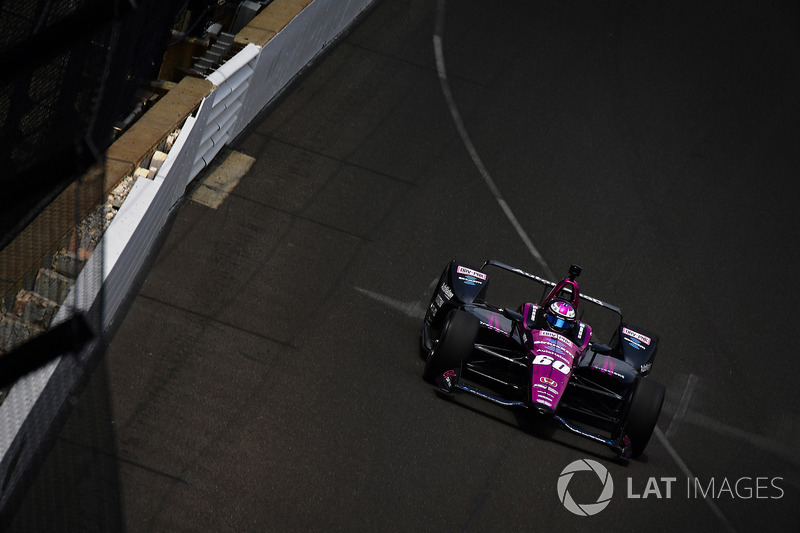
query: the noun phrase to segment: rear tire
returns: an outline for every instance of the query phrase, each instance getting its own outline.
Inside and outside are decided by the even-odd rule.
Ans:
[[[471,354],[479,327],[479,320],[474,316],[463,310],[455,309],[448,314],[439,340],[427,358],[423,375],[425,380],[432,380],[439,374],[449,369],[458,368],[463,360]]]
[[[637,385],[630,403],[625,432],[629,438],[633,458],[641,455],[646,447],[653,433],[661,411],[665,395],[665,387],[659,383],[645,378],[640,378]]]

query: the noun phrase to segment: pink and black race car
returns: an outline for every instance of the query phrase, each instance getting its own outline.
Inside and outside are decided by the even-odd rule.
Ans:
[[[651,332],[625,323],[618,307],[580,293],[576,279],[582,268],[572,265],[566,278],[556,283],[491,259],[478,269],[453,261],[446,267],[432,296],[422,329],[421,346],[425,361],[424,377],[448,393],[465,392],[506,407],[526,410],[542,423],[559,425],[570,432],[608,446],[625,459],[641,455],[650,439],[661,411],[665,393],[664,386],[648,378],[657,351],[658,337]],[[524,302],[514,310],[493,305],[485,300],[489,281],[488,266],[500,269],[544,285],[542,298],[534,302]],[[595,341],[592,326],[582,320],[579,304],[586,304],[614,314],[611,340],[606,344]]]

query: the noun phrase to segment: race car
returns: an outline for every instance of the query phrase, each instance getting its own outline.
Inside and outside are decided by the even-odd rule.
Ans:
[[[524,409],[556,423],[568,431],[607,446],[625,460],[640,456],[648,444],[660,414],[665,396],[665,387],[649,378],[658,345],[658,338],[653,332],[625,323],[618,307],[581,293],[576,278],[581,274],[581,266],[571,265],[567,277],[556,283],[495,260],[488,260],[479,269],[453,260],[444,270],[434,291],[422,326],[421,347],[425,363],[423,376],[445,393],[468,393],[508,408]],[[492,269],[500,269],[544,286],[539,302],[524,302],[515,309],[495,306],[485,299]],[[591,325],[583,322],[579,304],[592,306],[613,314],[612,336],[608,343],[597,342]]]

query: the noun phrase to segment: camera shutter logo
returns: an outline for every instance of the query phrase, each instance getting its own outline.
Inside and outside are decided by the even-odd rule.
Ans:
[[[581,516],[592,516],[602,511],[610,502],[613,492],[613,481],[609,472],[604,466],[596,461],[589,459],[581,459],[568,464],[561,473],[558,481],[557,488],[559,499],[566,509],[574,514]],[[600,495],[595,503],[579,504],[575,502],[567,489],[574,473],[579,471],[593,471],[597,476],[603,487]]]

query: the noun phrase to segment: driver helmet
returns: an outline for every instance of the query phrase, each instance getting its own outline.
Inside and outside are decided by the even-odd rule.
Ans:
[[[545,317],[549,325],[554,331],[561,332],[567,331],[573,327],[575,323],[576,311],[571,303],[558,299],[560,300],[554,300],[548,305],[545,313]]]

